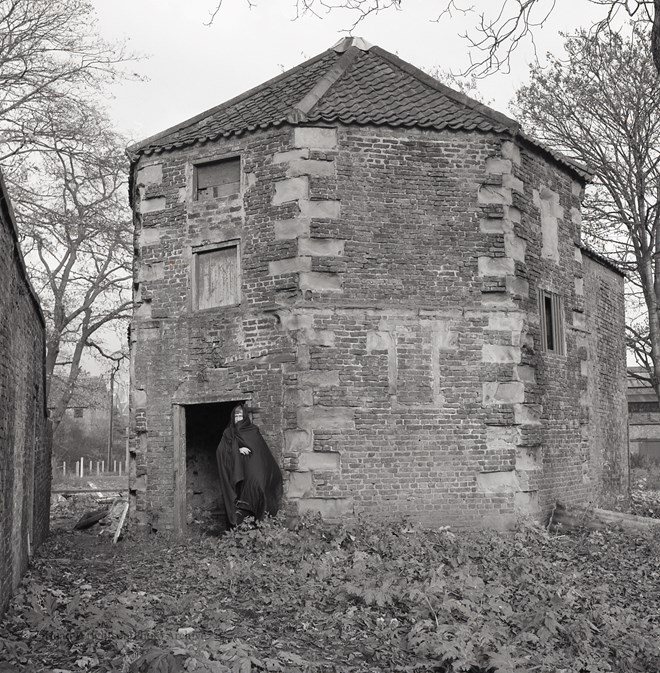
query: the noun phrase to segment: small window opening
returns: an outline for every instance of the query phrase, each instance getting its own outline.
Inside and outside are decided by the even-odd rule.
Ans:
[[[193,301],[195,310],[201,310],[218,307],[236,305],[240,303],[240,270],[239,249],[238,242],[209,250],[194,252],[194,278]]]
[[[563,319],[563,313],[561,297],[554,293],[544,290],[539,289],[538,294],[539,313],[541,326],[541,339],[542,349],[545,351],[563,355],[565,353]]]
[[[195,167],[196,193],[196,199],[201,200],[240,193],[240,157],[236,157],[199,165]]]
[[[84,414],[84,409],[82,408],[74,408],[74,417],[77,418],[82,418]]]

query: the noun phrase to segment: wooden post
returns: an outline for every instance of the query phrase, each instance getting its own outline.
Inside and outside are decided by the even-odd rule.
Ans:
[[[101,461],[101,470],[103,474],[105,471],[105,461]]]
[[[98,477],[100,474],[100,461],[97,461],[96,464],[96,471]]]
[[[173,429],[174,451],[174,482],[175,486],[174,497],[174,531],[177,536],[185,536],[186,528],[186,447],[185,424],[185,407],[182,405],[173,405]]]
[[[116,473],[117,471],[117,462],[118,461],[114,460],[113,465],[113,472]]]
[[[122,462],[119,462],[118,467],[118,473],[120,477],[122,474]]]
[[[80,463],[80,478],[83,478],[84,476],[84,458],[81,458]]]
[[[66,461],[64,461],[63,464],[63,476],[66,476]]]
[[[80,477],[80,461],[76,461],[76,466],[75,471],[76,477]]]

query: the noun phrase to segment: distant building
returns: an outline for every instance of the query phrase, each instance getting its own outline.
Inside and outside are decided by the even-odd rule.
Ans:
[[[588,174],[574,162],[530,139],[515,121],[443,85],[391,53],[349,37],[332,48],[256,88],[132,147],[131,190],[135,228],[135,309],[131,332],[131,512],[138,525],[183,532],[198,506],[212,507],[219,489],[213,453],[234,403],[245,401],[257,409],[255,419],[286,472],[288,509],[332,518],[409,516],[430,525],[510,527],[520,514],[543,518],[557,502],[583,504],[628,487],[623,275],[581,243],[580,203]]]
[[[66,407],[65,416],[69,419],[84,432],[88,434],[96,431],[100,428],[107,428],[109,421],[110,396],[108,387],[102,377],[85,374],[80,374],[76,382],[75,389]],[[54,376],[51,381],[50,403],[54,404],[61,395],[64,387],[64,381]]]
[[[51,463],[46,401],[45,366],[45,348],[46,326],[36,293],[30,283],[19,245],[18,231],[5,185],[0,174],[0,323],[0,612],[2,612],[28,565],[29,556],[46,537],[49,529]]]
[[[643,379],[645,371],[642,367],[629,368],[628,383],[628,400],[630,451],[632,455],[637,455],[653,459],[660,460],[660,408],[655,390],[648,381]]]

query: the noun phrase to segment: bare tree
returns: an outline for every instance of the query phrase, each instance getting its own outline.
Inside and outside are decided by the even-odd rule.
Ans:
[[[77,134],[62,132],[61,120],[52,120],[51,136],[44,129],[41,141],[44,151],[27,155],[19,162],[15,161],[7,176],[19,220],[24,251],[33,282],[41,300],[48,322],[46,366],[48,381],[56,374],[64,380],[56,399],[49,399],[54,430],[59,425],[78,379],[83,355],[89,348],[113,360],[118,356],[103,346],[103,331],[110,324],[127,319],[132,305],[130,294],[132,251],[132,238],[127,201],[127,167],[123,143],[109,127],[107,120],[96,110],[79,106],[77,118],[68,121],[79,129]]]
[[[530,83],[518,91],[514,108],[520,120],[531,134],[540,140],[589,166],[596,173],[593,185],[588,188],[584,203],[584,229],[589,241],[602,252],[617,262],[628,272],[629,343],[641,365],[647,368],[654,386],[660,394],[660,84],[650,53],[642,47],[648,37],[648,27],[637,25],[629,38],[619,35],[590,35],[584,32],[565,41],[567,59],[551,58],[547,68],[532,67]]]
[[[52,130],[52,118],[58,109],[63,117],[67,109],[81,99],[98,92],[113,79],[130,75],[121,68],[134,58],[121,44],[108,44],[101,39],[96,31],[94,9],[88,0],[0,0],[0,162],[9,155],[39,148],[42,137],[49,138]]]
[[[54,425],[57,429],[77,380],[84,351],[105,353],[104,330],[127,316],[129,308],[131,244],[126,201],[127,170],[122,139],[113,133],[98,101],[108,84],[119,77],[131,77],[124,67],[135,58],[121,44],[104,42],[97,33],[94,9],[89,0],[0,0],[0,161],[17,214],[28,265],[47,318],[47,372],[49,382],[55,373],[66,382],[54,399],[49,399]]]
[[[428,16],[430,20],[439,21],[457,14],[474,16],[475,22],[472,30],[463,35],[470,48],[471,63],[463,74],[481,77],[496,71],[508,72],[512,55],[520,43],[527,41],[534,43],[534,32],[545,24],[552,13],[557,10],[557,0],[440,0]],[[612,27],[620,16],[627,16],[640,21],[652,24],[653,29],[649,34],[649,42],[656,69],[660,74],[660,0],[581,0],[603,6],[604,13],[602,19],[593,27],[596,32]],[[339,10],[348,12],[352,16],[348,31],[353,31],[369,16],[393,10],[402,10],[411,0],[292,0],[294,13],[296,18],[309,14],[320,16]],[[216,19],[225,0],[215,0],[210,12],[210,24]],[[245,0],[251,6],[256,5],[256,0]]]

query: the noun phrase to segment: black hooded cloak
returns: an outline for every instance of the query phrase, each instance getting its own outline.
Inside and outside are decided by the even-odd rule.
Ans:
[[[217,463],[223,497],[229,528],[234,527],[246,516],[253,516],[257,519],[263,518],[266,514],[275,515],[278,511],[283,491],[282,476],[279,466],[269,449],[257,426],[252,423],[243,405],[238,405],[232,410],[230,424],[225,430],[216,452]],[[235,414],[238,409],[243,409],[243,420],[236,423]],[[242,455],[239,450],[242,446],[250,449],[250,455]]]

